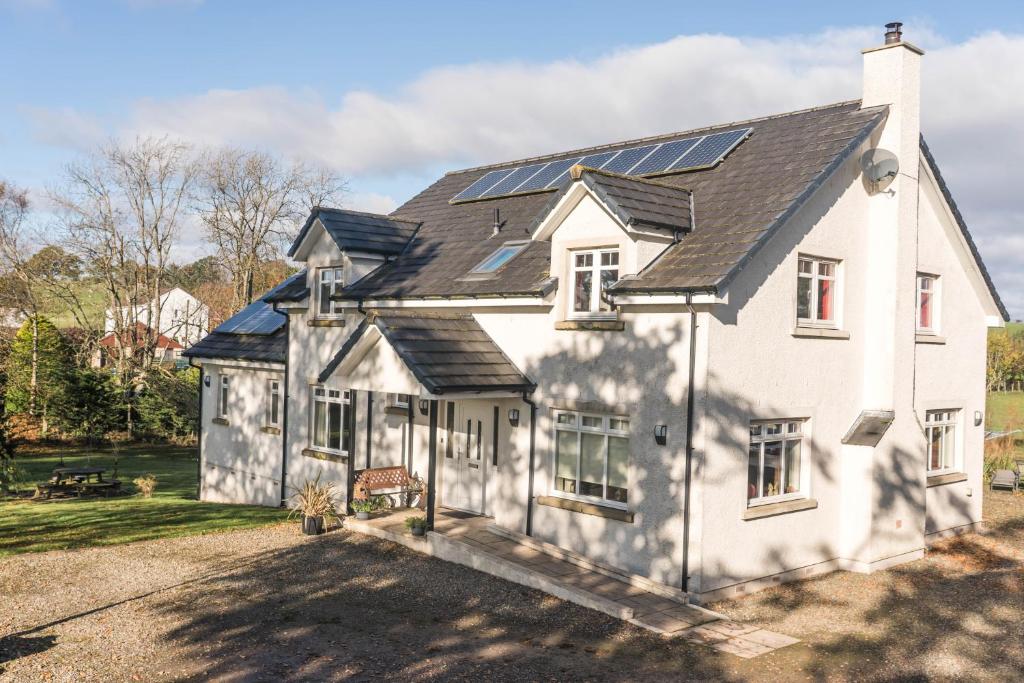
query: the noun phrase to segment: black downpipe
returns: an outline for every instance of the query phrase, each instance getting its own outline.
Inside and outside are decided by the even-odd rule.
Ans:
[[[282,446],[281,477],[280,497],[282,506],[286,505],[287,495],[287,488],[286,481],[287,475],[288,437],[289,371],[290,341],[290,317],[285,313],[285,322],[284,329],[286,341],[284,372],[282,416],[281,425]],[[273,311],[280,313],[275,304]]]
[[[366,420],[367,424],[366,431],[366,469],[371,469],[372,439],[372,421],[373,413],[374,391],[367,391],[367,411]]]
[[[197,438],[198,453],[197,464],[197,481],[196,500],[201,500],[202,476],[202,436],[203,432],[202,428],[203,420],[203,400],[205,371],[201,365],[197,366],[193,364],[191,358],[188,363],[193,367],[198,367],[199,371],[198,407]]]
[[[408,429],[407,438],[408,444],[407,448],[408,454],[408,471],[410,475],[414,474],[413,470],[414,466],[413,453],[415,424],[414,420],[413,395],[408,395]]]
[[[431,532],[434,527],[434,511],[436,491],[436,479],[437,449],[438,441],[437,437],[438,421],[438,400],[432,398],[430,402],[429,415],[429,453],[428,476],[426,510],[426,529]]]
[[[524,392],[522,399],[524,403],[530,406],[530,438],[529,455],[528,478],[528,494],[526,516],[526,528],[525,532],[527,536],[532,536],[532,522],[534,490],[535,450],[535,440],[537,407],[535,402]]]
[[[692,305],[692,293],[686,293],[686,304],[690,313],[689,369],[687,390],[685,472],[683,548],[681,588],[684,592],[688,592],[689,572],[690,512],[693,449],[692,442],[693,437],[695,361],[696,357],[696,325],[697,317]]]
[[[355,457],[356,427],[357,423],[356,416],[357,392],[354,390],[350,390],[349,411],[349,452],[347,456],[347,474],[346,497],[347,505],[350,505],[353,499],[355,478]]]

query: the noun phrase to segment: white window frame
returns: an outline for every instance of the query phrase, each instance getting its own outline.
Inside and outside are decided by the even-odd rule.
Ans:
[[[595,413],[566,410],[555,410],[552,417],[554,423],[553,427],[551,457],[552,474],[550,484],[550,492],[552,496],[624,510],[628,509],[628,502],[630,498],[630,464],[627,460],[627,503],[611,500],[606,497],[608,493],[608,436],[625,437],[628,445],[630,438],[630,429],[616,429],[611,427],[611,420],[623,420],[629,423],[631,418],[625,415]],[[601,497],[563,491],[558,488],[555,480],[558,476],[557,463],[557,436],[559,431],[577,433],[576,449],[577,453],[576,483],[580,482],[582,463],[582,433],[604,434],[604,468],[602,485],[603,493]],[[583,427],[583,417],[601,419],[601,427]],[[559,424],[558,415],[574,415],[573,424]]]
[[[281,413],[283,405],[282,400],[281,383],[281,379],[269,379],[267,382],[267,392],[268,402],[265,419],[266,426],[271,427],[280,428],[281,424]],[[275,419],[274,412],[276,402],[277,414]]]
[[[941,299],[940,288],[940,276],[919,271],[916,275],[916,291],[915,324],[917,332],[921,334],[937,334],[940,328],[940,303]],[[930,295],[931,317],[931,324],[927,327],[921,327],[922,294],[927,291]],[[921,282],[926,279],[931,280],[931,288],[926,290]]]
[[[622,253],[619,247],[606,247],[602,248],[592,248],[568,250],[569,266],[569,280],[567,290],[568,297],[567,308],[569,319],[614,319],[618,316],[615,307],[609,303],[610,310],[605,311],[600,309],[602,289],[600,274],[602,270],[614,270],[619,273],[615,280],[621,279],[622,259]],[[590,308],[586,311],[575,311],[575,284],[577,272],[591,272],[591,295]],[[592,266],[576,267],[576,256],[592,254]],[[601,258],[602,254],[615,254],[617,262],[614,266],[601,266]]]
[[[345,285],[344,266],[330,266],[316,269],[316,287],[317,299],[316,318],[327,318],[340,317],[343,312],[338,306],[338,302],[330,300],[330,296],[337,293]],[[327,311],[323,310],[325,305],[323,287],[328,281],[330,285],[330,293],[327,298]]]
[[[387,406],[394,408],[408,409],[410,405],[410,394],[392,393],[388,392],[386,396],[387,402]]]
[[[925,411],[924,429],[926,442],[926,463],[927,477],[962,471],[961,462],[960,433],[960,420],[961,410],[957,408],[944,408]],[[936,429],[940,429],[940,452],[945,449],[945,443],[949,433],[948,428],[952,428],[952,463],[933,469],[931,465],[931,454],[932,434]]]
[[[748,508],[787,501],[805,499],[809,498],[810,442],[807,426],[809,421],[805,418],[751,419],[748,448],[745,459],[744,489],[749,486],[749,462],[751,445],[759,444],[758,486],[757,495],[746,499]],[[765,444],[778,441],[782,443],[780,462],[779,466],[784,478],[786,474],[787,442],[800,440],[800,484],[799,491],[766,496],[763,491],[765,450]],[[767,434],[765,426],[782,424],[781,434]],[[760,435],[753,434],[755,427],[760,427]],[[791,431],[791,425],[796,425],[796,431]]]
[[[218,383],[217,417],[221,419],[227,419],[228,413],[228,403],[230,399],[230,380],[228,375],[220,373]]]
[[[797,284],[795,306],[798,327],[808,327],[834,329],[838,329],[841,309],[840,272],[841,262],[836,259],[799,254],[797,260]],[[819,319],[817,315],[819,300],[819,288],[817,284],[821,281],[831,281],[832,303],[832,319]],[[810,306],[811,318],[800,317],[799,312],[800,303],[799,284],[802,279],[810,280],[811,301]],[[832,266],[832,276],[824,276],[820,274],[819,264],[827,264]],[[812,264],[812,274],[802,273],[800,268],[801,262],[808,262]]]
[[[346,456],[350,453],[345,447],[345,435],[346,423],[349,419],[350,403],[350,394],[349,390],[333,389],[320,385],[313,385],[311,389],[309,443],[312,449]],[[329,423],[329,406],[335,404],[341,405],[341,423],[339,427],[339,448],[333,448],[328,445]],[[319,401],[325,403],[323,432],[324,436],[323,444],[316,444],[316,405]],[[349,437],[350,443],[354,436],[350,432]]]

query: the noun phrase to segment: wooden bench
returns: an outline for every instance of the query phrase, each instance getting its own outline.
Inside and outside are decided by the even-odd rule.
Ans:
[[[355,482],[353,496],[355,500],[368,500],[375,495],[385,495],[400,494],[406,497],[406,507],[410,507],[410,499],[412,495],[417,493],[424,494],[426,489],[425,483],[419,476],[410,476],[405,467],[399,466],[392,467],[374,468],[362,470],[358,475]],[[425,507],[425,495],[420,495],[419,507]],[[391,503],[390,496],[386,499]]]

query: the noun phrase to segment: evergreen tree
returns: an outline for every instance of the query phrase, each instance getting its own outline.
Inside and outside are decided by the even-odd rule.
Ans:
[[[61,400],[66,389],[69,376],[74,368],[72,355],[64,339],[54,325],[46,318],[35,316],[25,321],[14,338],[7,361],[6,410],[11,413],[25,413],[41,419],[41,430],[45,437],[55,407]]]

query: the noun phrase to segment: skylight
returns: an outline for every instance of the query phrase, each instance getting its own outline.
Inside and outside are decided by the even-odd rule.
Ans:
[[[492,273],[502,267],[523,250],[527,246],[528,242],[506,242],[474,268],[472,269],[471,273],[478,274]]]

